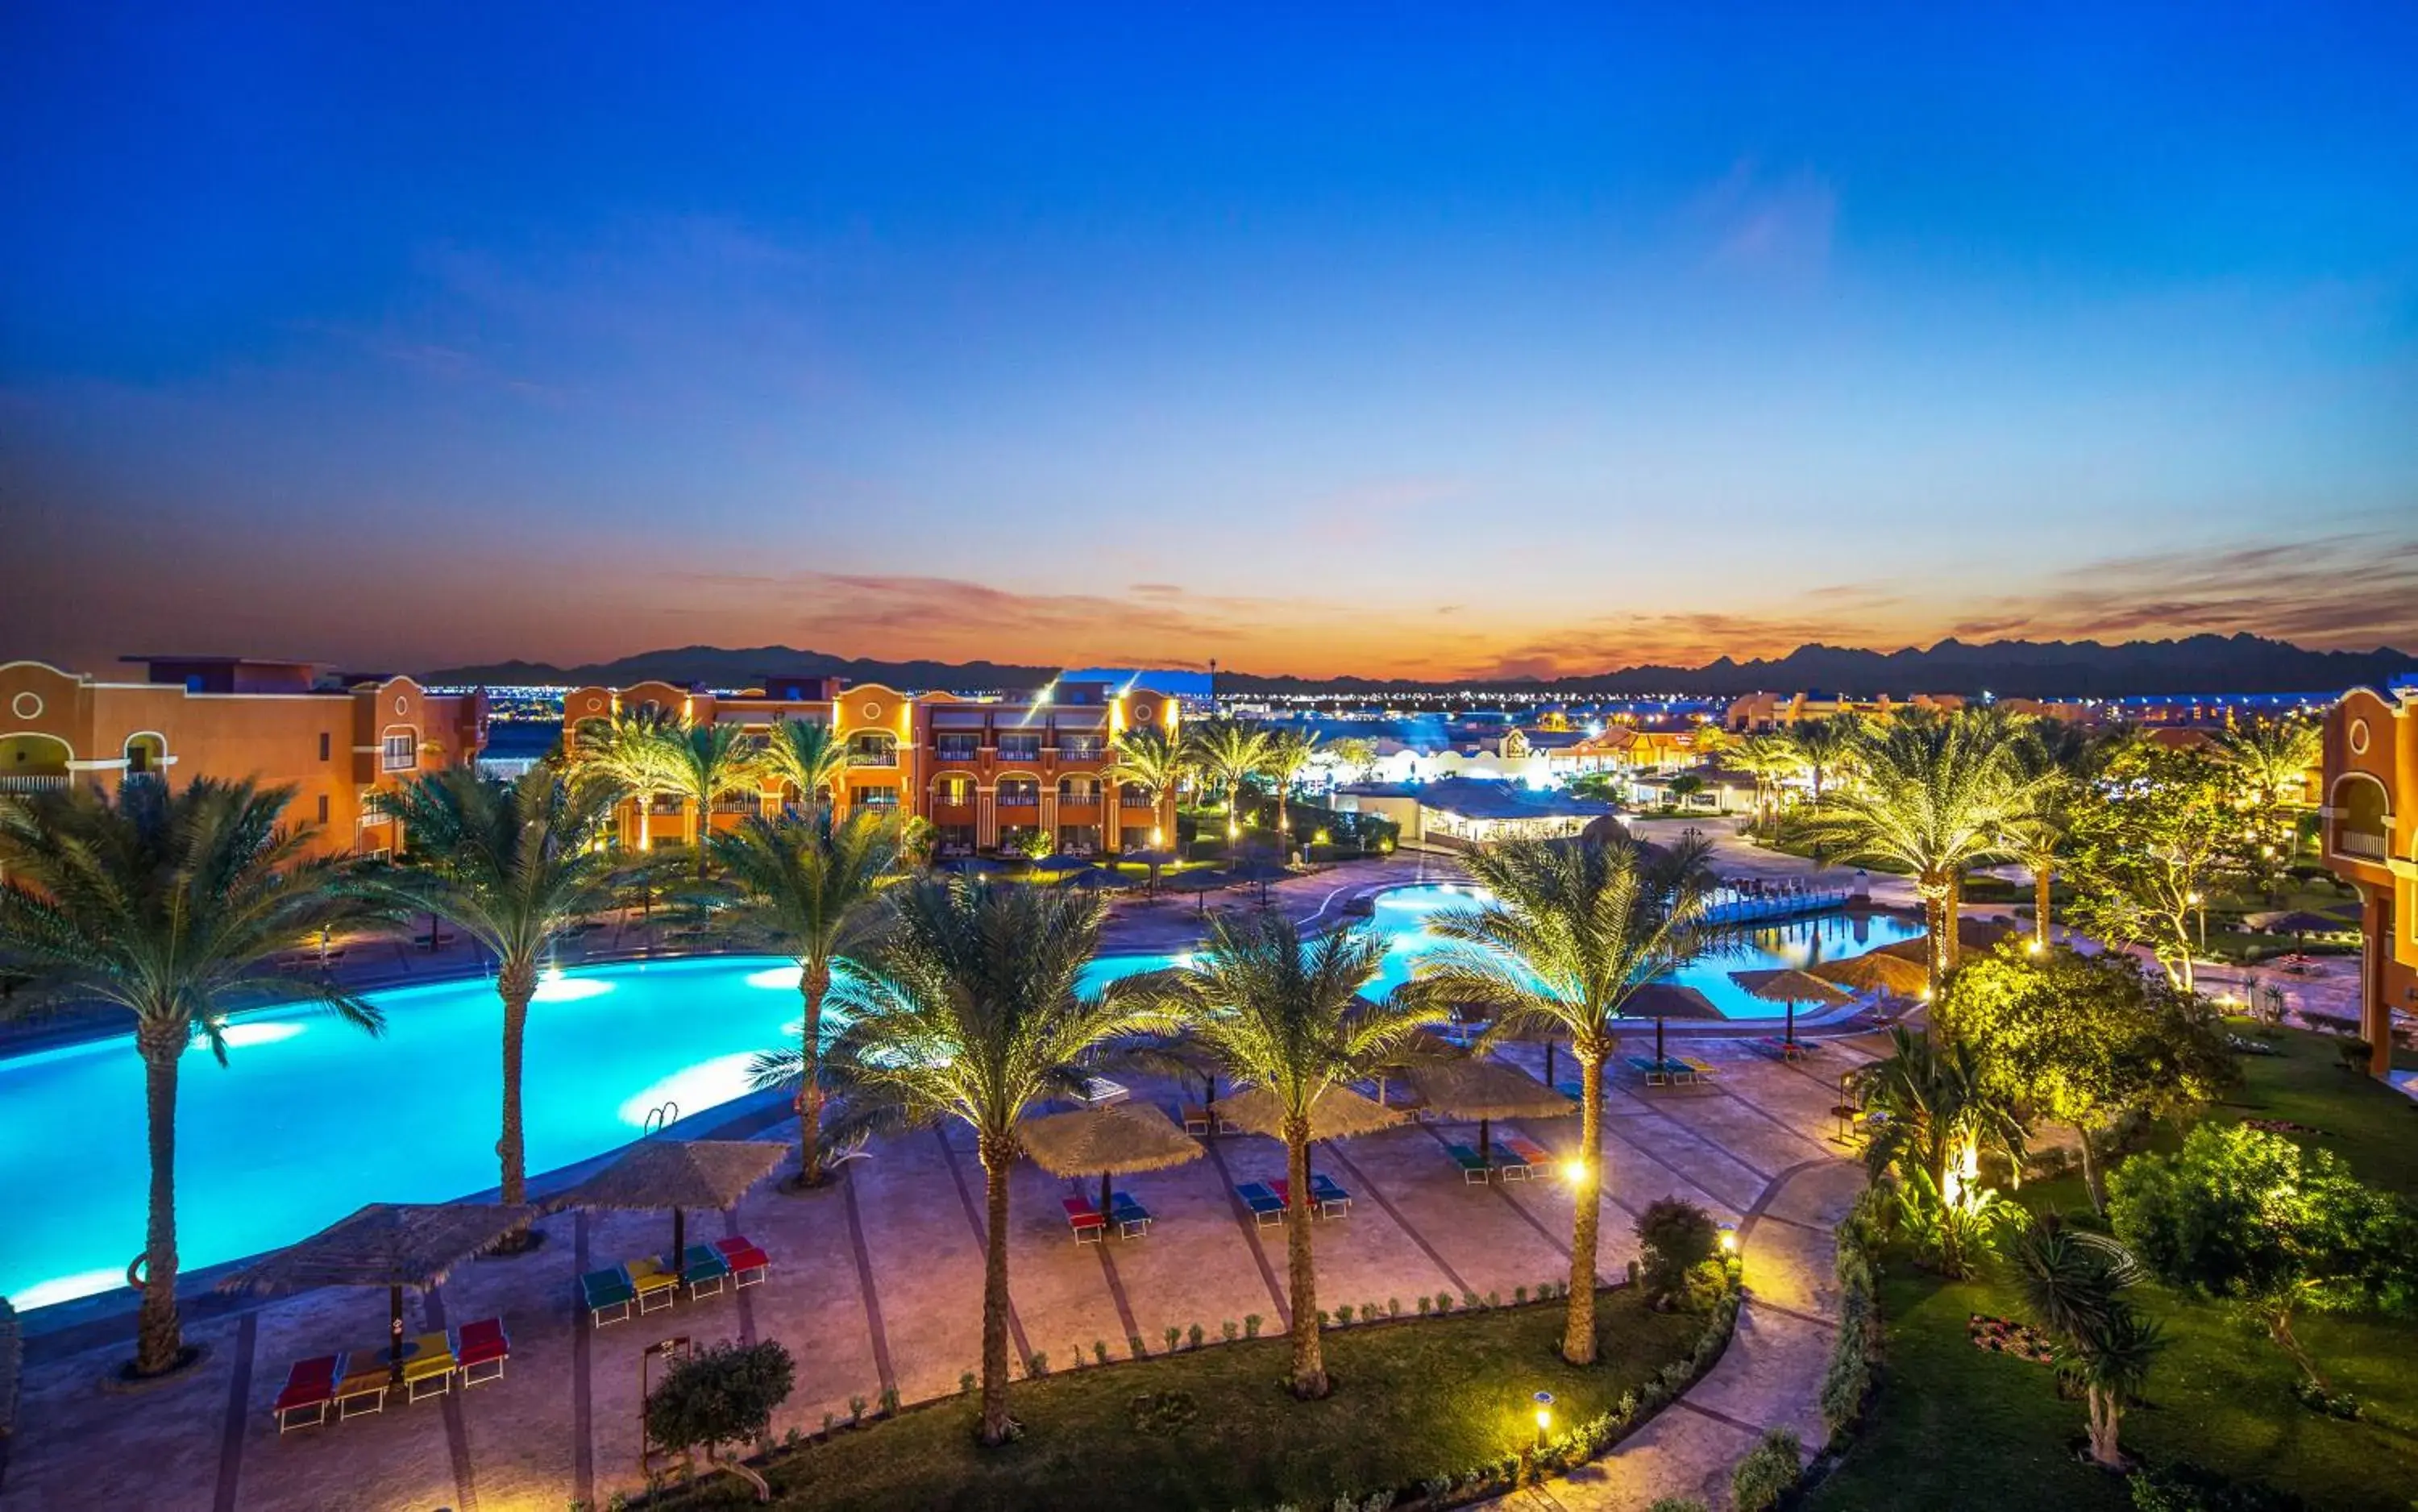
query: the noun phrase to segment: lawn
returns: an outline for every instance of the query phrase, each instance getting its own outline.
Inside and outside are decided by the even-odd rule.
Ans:
[[[976,1449],[972,1400],[950,1400],[806,1447],[768,1468],[779,1505],[795,1509],[1007,1509],[1099,1505],[1229,1510],[1286,1503],[1325,1508],[1339,1494],[1456,1473],[1519,1449],[1534,1436],[1532,1393],[1553,1392],[1557,1424],[1577,1423],[1610,1410],[1621,1396],[1692,1348],[1706,1322],[1696,1316],[1656,1314],[1624,1287],[1600,1297],[1604,1359],[1585,1370],[1564,1365],[1557,1352],[1564,1313],[1558,1302],[1329,1332],[1325,1351],[1337,1389],[1325,1401],[1298,1403],[1285,1391],[1289,1346],[1274,1337],[1018,1382],[1011,1397],[1025,1437],[1002,1450]],[[1172,1412],[1138,1413],[1137,1397],[1177,1398]]]
[[[2181,1458],[2293,1491],[2314,1507],[2408,1509],[2418,1482],[2418,1352],[2408,1319],[2309,1316],[2295,1326],[2335,1385],[2367,1403],[2369,1417],[2349,1423],[2310,1413],[2289,1395],[2297,1371],[2257,1330],[2241,1326],[2221,1310],[2150,1286],[2137,1294],[2171,1340],[2151,1379],[2147,1401],[2125,1417],[2126,1447],[2157,1462]],[[1847,1459],[1810,1501],[1822,1509],[1977,1505],[2079,1509],[2129,1507],[2126,1486],[2077,1462],[2081,1405],[2058,1399],[2050,1369],[1972,1347],[1965,1335],[1968,1315],[2022,1316],[2013,1292],[1990,1275],[1955,1284],[1893,1260],[1880,1289],[1889,1338],[1878,1397]],[[2332,1038],[2288,1031],[2276,1043],[2285,1054],[2245,1060],[2245,1087],[2210,1117],[2287,1119],[2325,1132],[2295,1138],[2339,1154],[2365,1182],[2418,1194],[2418,1106],[2372,1081],[2338,1070]],[[2085,1202],[2076,1179],[2030,1184],[2020,1195],[2029,1205],[2076,1211]]]

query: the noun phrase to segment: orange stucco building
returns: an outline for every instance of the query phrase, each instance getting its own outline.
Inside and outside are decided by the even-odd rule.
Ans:
[[[2418,1014],[2418,688],[2402,688],[2390,695],[2357,688],[2343,696],[2329,713],[2324,724],[2324,857],[2331,870],[2359,892],[2363,901],[2362,1036],[2373,1046],[2371,1069],[2380,1076],[2390,1068],[2393,1010]]]
[[[832,728],[847,750],[847,770],[832,799],[836,814],[870,807],[921,816],[934,824],[941,855],[991,851],[1037,832],[1060,852],[1104,855],[1174,842],[1173,795],[1153,803],[1145,793],[1110,781],[1114,738],[1129,729],[1155,726],[1173,735],[1179,716],[1176,699],[1144,688],[1112,691],[1109,684],[1062,682],[1028,699],[988,700],[941,694],[909,695],[876,683],[841,687],[836,679],[766,677],[761,687],[728,695],[653,681],[620,689],[590,687],[573,690],[563,705],[567,742],[585,722],[650,706],[687,724],[733,724],[767,732],[780,719],[809,721]],[[642,818],[635,800],[623,806],[623,843],[689,840],[696,827],[676,798],[657,797]],[[712,822],[727,830],[749,813],[773,813],[803,797],[768,781],[755,792],[718,802]]]
[[[406,676],[360,679],[331,687],[318,680],[314,664],[225,657],[156,656],[127,658],[143,675],[114,681],[26,661],[0,664],[0,793],[89,783],[113,790],[129,779],[156,778],[176,784],[200,776],[294,787],[288,819],[310,827],[321,852],[374,855],[395,848],[394,822],[373,809],[369,795],[420,773],[474,763],[485,739],[486,707],[482,695],[432,695]]]

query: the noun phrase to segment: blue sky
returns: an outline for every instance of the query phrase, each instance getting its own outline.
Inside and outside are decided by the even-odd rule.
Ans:
[[[1555,672],[1837,642],[2253,630],[2336,646],[2418,638],[2418,10],[2380,7],[1866,7],[1845,21],[1797,8],[1115,8],[1011,17],[997,8],[255,8],[240,20],[168,7],[11,8],[0,23],[0,503],[8,514],[0,651],[80,662],[165,642],[410,666],[513,655],[577,662],[669,644],[779,642],[854,654],[1185,663],[1303,672]]]

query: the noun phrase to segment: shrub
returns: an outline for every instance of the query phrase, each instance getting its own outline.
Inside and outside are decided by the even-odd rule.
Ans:
[[[1354,1310],[1352,1305],[1347,1304],[1339,1306],[1335,1314],[1335,1320],[1339,1324],[1347,1326],[1352,1322]]]
[[[1402,1312],[1402,1306],[1399,1297],[1389,1297],[1386,1305],[1387,1316],[1399,1318]]]
[[[1447,1313],[1451,1310],[1453,1304],[1452,1292],[1441,1291],[1436,1295],[1436,1312],[1441,1313]]]
[[[1515,1288],[1514,1296],[1515,1306],[1524,1305],[1528,1299],[1528,1289],[1524,1284]]]
[[[1240,1331],[1239,1326],[1233,1320],[1227,1320],[1221,1325],[1222,1338],[1228,1342],[1232,1342],[1238,1337]]]
[[[1031,1357],[1028,1368],[1029,1376],[1035,1379],[1047,1377],[1049,1373],[1048,1356],[1047,1352],[1034,1352]]]
[[[767,1340],[755,1344],[718,1343],[695,1352],[678,1363],[646,1399],[644,1410],[646,1433],[655,1442],[672,1449],[702,1449],[707,1463],[749,1480],[761,1489],[762,1480],[746,1468],[716,1459],[719,1445],[757,1441],[768,1435],[773,1413],[793,1390],[795,1365],[787,1349],[777,1341]]]
[[[1712,1215],[1702,1207],[1676,1198],[1665,1198],[1650,1203],[1635,1220],[1634,1230],[1642,1245],[1639,1278],[1650,1298],[1661,1306],[1685,1288],[1689,1275],[1718,1253],[1719,1227]]]
[[[1110,1352],[1105,1340],[1095,1339],[1092,1349],[1093,1355],[1096,1363],[1102,1365],[1109,1363]]]
[[[1416,1299],[1416,1310],[1418,1315],[1423,1317],[1429,1315],[1432,1309],[1433,1299],[1427,1295],[1421,1294]]]
[[[1648,1507],[1648,1512],[1710,1512],[1706,1503],[1693,1498],[1666,1497],[1658,1499]]]
[[[2371,1059],[2373,1047],[2365,1039],[2352,1038],[2344,1041],[2336,1046],[2337,1055],[2344,1069],[2364,1073]]]
[[[1205,1332],[1201,1324],[1197,1321],[1188,1328],[1186,1336],[1188,1348],[1198,1350],[1201,1345],[1205,1336]]]
[[[2237,1481],[2189,1461],[2179,1461],[2145,1469],[2129,1478],[2132,1504],[2137,1512],[2297,1512],[2304,1505],[2300,1499],[2256,1481]]]
[[[880,1396],[880,1411],[886,1416],[895,1416],[900,1406],[900,1394],[896,1386],[884,1387]]]
[[[1136,1358],[1145,1357],[1147,1352],[1145,1342],[1141,1336],[1136,1334],[1128,1336],[1129,1353]]]
[[[1732,1497],[1737,1512],[1764,1512],[1775,1506],[1798,1483],[1801,1474],[1799,1440],[1792,1428],[1777,1428],[1768,1430],[1754,1449],[1739,1461],[1732,1474]]]
[[[821,1434],[824,1440],[829,1441],[834,1433],[837,1420],[836,1413],[826,1410],[822,1417]],[[970,1373],[961,1378],[961,1389],[968,1394],[972,1394],[974,1377]]]
[[[1168,1325],[1163,1331],[1163,1336],[1168,1352],[1171,1353],[1178,1348],[1183,1336],[1183,1331],[1180,1325]]]
[[[977,1384],[977,1377],[974,1371],[962,1372],[958,1380],[958,1388],[961,1395],[970,1396],[975,1391]],[[826,1430],[829,1430],[831,1414],[826,1413]]]
[[[1199,1402],[1189,1394],[1179,1389],[1161,1392],[1140,1394],[1129,1399],[1129,1417],[1135,1431],[1146,1434],[1163,1434],[1177,1431],[1197,1420],[1200,1414]]]
[[[861,1395],[852,1395],[849,1399],[851,1427],[861,1423],[865,1415],[867,1405],[867,1398]]]
[[[1255,1312],[1247,1315],[1244,1321],[1245,1337],[1255,1338],[1259,1336],[1263,1322],[1263,1316]]]

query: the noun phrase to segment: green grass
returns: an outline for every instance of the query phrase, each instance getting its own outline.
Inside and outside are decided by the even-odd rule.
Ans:
[[[1324,1346],[1337,1390],[1323,1402],[1298,1403],[1286,1391],[1289,1345],[1278,1336],[1017,1382],[1010,1399],[1025,1436],[1001,1450],[976,1448],[972,1399],[952,1399],[806,1447],[768,1468],[779,1505],[795,1509],[1001,1509],[1079,1506],[1225,1509],[1287,1503],[1324,1509],[1338,1495],[1455,1473],[1516,1451],[1534,1438],[1532,1393],[1552,1390],[1558,1427],[1594,1417],[1696,1343],[1704,1318],[1654,1313],[1627,1287],[1600,1297],[1604,1358],[1585,1370],[1565,1366],[1556,1353],[1565,1312],[1558,1302],[1329,1332]],[[1146,1431],[1136,1425],[1134,1398],[1177,1391],[1190,1396],[1199,1415],[1174,1430]],[[735,1478],[713,1478],[743,1495]]]
[[[2319,1507],[2409,1509],[2418,1486],[2418,1332],[2406,1318],[2311,1315],[2295,1327],[2335,1385],[2365,1402],[2369,1418],[2349,1423],[2310,1413],[2289,1395],[2298,1372],[2258,1330],[2240,1324],[2226,1310],[2146,1285],[2135,1294],[2170,1338],[2150,1381],[2148,1402],[2128,1413],[2122,1428],[2128,1451],[2156,1461],[2186,1458],[2238,1477],[2262,1479]],[[1973,1348],[1965,1336],[1970,1313],[2022,1317],[2016,1294],[1992,1275],[1953,1284],[1894,1259],[1880,1288],[1889,1337],[1878,1397],[1851,1451],[1810,1502],[1822,1510],[1985,1505],[2009,1508],[2121,1508],[2131,1505],[2126,1486],[2075,1461],[2083,1417],[2080,1403],[2059,1400],[2049,1369]],[[2275,1057],[2244,1059],[2245,1086],[2208,1117],[2287,1119],[2325,1131],[2295,1139],[2339,1154],[2364,1181],[2406,1194],[2418,1193],[2418,1106],[2371,1080],[2338,1070],[2332,1037],[2287,1031]],[[2028,1184],[2019,1195],[2030,1207],[2086,1211],[2078,1177]],[[2150,1147],[2171,1147],[2177,1131],[2161,1130]]]

